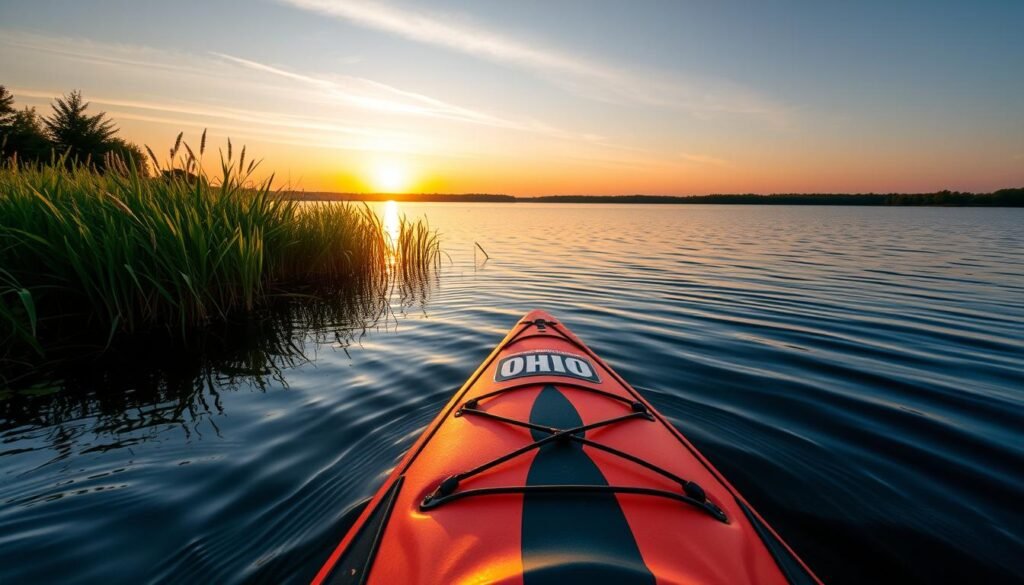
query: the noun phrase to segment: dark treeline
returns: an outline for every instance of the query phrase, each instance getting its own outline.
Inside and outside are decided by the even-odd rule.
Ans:
[[[1017,207],[1024,206],[1024,187],[998,190],[992,193],[976,193],[945,190],[933,193],[843,194],[804,194],[800,193],[763,195],[757,194],[720,194],[685,196],[628,195],[618,196],[570,195],[558,195],[527,198],[518,198],[516,200],[545,203],[605,203],[638,204],[740,204],[823,205],[900,206],[1008,206]]]
[[[103,173],[112,159],[116,159],[133,164],[145,174],[147,173],[147,160],[142,150],[136,145],[116,136],[118,129],[105,113],[91,114],[86,112],[89,106],[78,90],[55,99],[51,105],[52,113],[48,116],[41,116],[34,107],[15,108],[14,97],[4,86],[0,85],[0,162],[14,159],[23,164],[39,165],[61,161],[69,165],[86,164]]]
[[[405,202],[498,202],[645,204],[732,204],[755,205],[837,205],[860,206],[983,206],[1024,207],[1024,188],[1008,188],[989,193],[975,193],[944,190],[935,193],[843,194],[722,194],[682,196],[633,195],[613,196],[587,195],[559,195],[532,197],[519,197],[501,194],[381,194],[310,192],[290,192],[289,197],[300,200],[321,201],[382,201],[391,200]]]

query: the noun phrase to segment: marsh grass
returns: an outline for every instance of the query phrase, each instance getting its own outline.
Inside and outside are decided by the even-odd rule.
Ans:
[[[439,266],[442,254],[439,237],[436,231],[431,229],[425,219],[414,221],[401,217],[399,223],[399,234],[397,240],[392,246],[393,263],[401,273],[404,280],[417,280],[434,272]]]
[[[165,165],[149,150],[158,177],[149,177],[119,160],[109,161],[106,174],[61,159],[41,168],[7,161],[0,170],[0,360],[30,361],[81,338],[107,345],[119,337],[153,331],[187,339],[193,331],[208,324],[255,313],[281,297],[309,297],[357,290],[362,295],[383,295],[399,279],[422,278],[440,262],[438,236],[422,221],[402,221],[396,243],[389,240],[379,217],[364,203],[302,203],[282,197],[272,186],[272,179],[253,181],[259,163],[247,158],[244,147],[236,160],[231,145],[221,157],[219,177],[209,177],[198,162],[205,149],[205,132],[198,155],[179,137]]]

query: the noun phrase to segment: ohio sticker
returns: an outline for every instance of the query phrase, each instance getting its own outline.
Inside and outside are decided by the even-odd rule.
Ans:
[[[494,379],[498,382],[529,376],[557,376],[575,378],[597,383],[601,382],[592,363],[585,357],[566,353],[550,351],[532,351],[505,356],[498,363]]]

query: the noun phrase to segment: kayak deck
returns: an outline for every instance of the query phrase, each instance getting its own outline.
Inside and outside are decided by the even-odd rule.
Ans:
[[[314,583],[781,583],[819,583],[810,571],[699,452],[639,394],[559,322],[546,313],[534,310],[521,320],[440,413],[399,464],[315,578]]]

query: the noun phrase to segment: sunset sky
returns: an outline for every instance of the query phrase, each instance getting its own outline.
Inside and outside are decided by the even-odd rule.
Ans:
[[[443,1],[377,3],[343,0],[253,0],[249,2],[0,1],[0,82],[14,93],[19,105],[32,105],[47,114],[52,97],[79,88],[95,109],[110,112],[126,138],[164,153],[181,130],[194,145],[204,127],[216,146],[228,137],[262,157],[281,182],[304,190],[612,194],[635,193],[932,191],[943,188],[984,191],[1024,183],[1024,1],[746,2]]]

